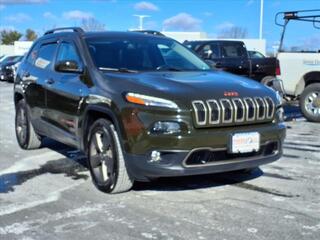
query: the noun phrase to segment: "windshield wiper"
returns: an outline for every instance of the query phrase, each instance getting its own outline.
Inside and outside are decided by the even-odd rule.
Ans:
[[[183,70],[173,67],[172,67],[168,65],[163,65],[158,67],[155,69],[158,71],[164,70],[171,71],[181,71]]]
[[[103,67],[99,67],[99,70],[106,71],[122,72],[123,73],[136,73],[139,72],[135,70],[131,70],[126,68],[111,68]]]

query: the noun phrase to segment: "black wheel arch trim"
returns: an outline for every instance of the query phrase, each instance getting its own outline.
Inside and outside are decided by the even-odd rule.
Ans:
[[[116,111],[112,110],[109,106],[103,105],[88,105],[85,109],[83,115],[82,121],[79,125],[79,130],[80,130],[79,134],[80,138],[80,149],[85,152],[86,152],[87,148],[86,144],[87,144],[88,133],[89,133],[88,128],[89,112],[92,111],[108,116],[108,117],[113,123],[117,132],[122,136],[119,140],[122,147],[124,151],[124,140],[126,139],[126,135],[124,129],[124,128],[120,122],[119,122],[115,112]]]

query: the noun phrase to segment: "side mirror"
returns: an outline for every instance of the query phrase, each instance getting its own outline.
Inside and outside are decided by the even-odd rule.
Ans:
[[[63,61],[59,61],[55,66],[55,70],[59,72],[79,73],[82,73],[83,71],[83,70],[76,61],[70,60],[65,60]]]

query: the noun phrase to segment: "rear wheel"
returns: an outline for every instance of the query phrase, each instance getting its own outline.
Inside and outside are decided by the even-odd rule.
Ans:
[[[300,97],[300,107],[303,114],[307,120],[314,122],[320,122],[320,83],[315,83],[306,87]]]
[[[16,106],[15,127],[16,136],[18,143],[22,149],[35,149],[40,148],[41,144],[41,139],[36,133],[31,123],[30,118],[26,104],[24,100],[20,100]]]
[[[117,132],[111,122],[105,119],[98,119],[92,126],[89,133],[88,156],[88,164],[93,182],[98,189],[107,193],[118,193],[128,191],[132,187],[133,181],[128,174],[119,140]]]

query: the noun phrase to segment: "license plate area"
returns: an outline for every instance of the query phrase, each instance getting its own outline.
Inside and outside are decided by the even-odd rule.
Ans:
[[[243,153],[258,152],[260,148],[260,134],[257,132],[247,132],[243,133],[236,133],[231,136],[231,139],[229,147],[229,152],[234,154]]]

